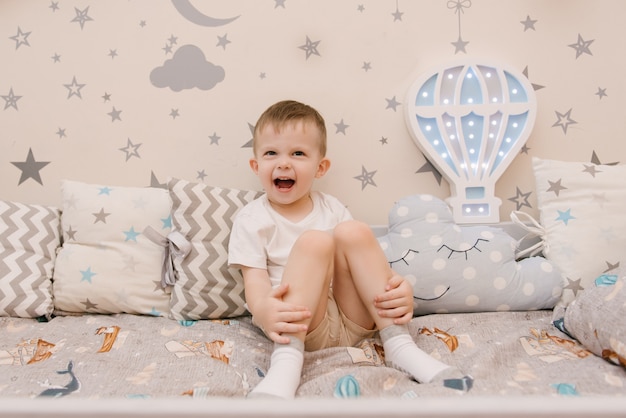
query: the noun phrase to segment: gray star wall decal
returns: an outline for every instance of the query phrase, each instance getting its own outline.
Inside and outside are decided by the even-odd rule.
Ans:
[[[605,163],[601,162],[595,150],[593,152],[592,150],[592,155],[590,161],[591,162],[594,164],[599,165],[607,165],[612,166],[617,165],[620,163],[618,161],[609,163]]]
[[[122,111],[120,110],[118,110],[114,107],[113,107],[111,112],[107,113],[110,117],[111,115],[111,122],[115,122],[113,121],[118,120],[121,121],[122,120],[120,116],[120,115]]]
[[[149,187],[160,188],[167,189],[167,183],[160,183],[154,171],[151,171],[151,175]]]
[[[138,148],[143,144],[141,143],[137,144],[133,144],[129,137],[128,139],[127,137],[127,144],[124,148],[119,148],[119,150],[126,153],[126,161],[128,161],[131,157],[135,156],[133,157],[141,158],[138,152]]]
[[[396,100],[396,96],[395,96],[391,99],[384,99],[388,102],[387,103],[386,109],[391,109],[395,112],[397,108],[401,103]]]
[[[455,55],[459,52],[467,53],[465,48],[469,42],[462,39],[461,20],[465,8],[471,7],[471,1],[465,0],[449,0],[447,3],[447,7],[454,10],[454,12],[458,17],[458,36],[457,41],[451,43],[455,48]]]
[[[374,182],[373,177],[376,173],[378,171],[367,171],[365,167],[363,165],[361,175],[355,176],[354,179],[361,181],[361,186],[362,190],[368,185],[373,185],[371,186],[377,187],[376,183]]]
[[[418,173],[432,173],[436,180],[439,186],[441,184],[443,176],[442,175],[432,163],[424,156],[425,160],[426,160],[424,164],[415,172]]]
[[[299,49],[305,50],[306,54],[306,60],[308,60],[311,55],[315,55],[320,56],[320,53],[319,53],[317,48],[321,41],[311,41],[311,39],[307,36],[306,35],[306,40],[304,45],[299,46]]]
[[[64,84],[64,85],[68,90],[68,95],[67,99],[69,99],[73,96],[77,96],[78,98],[82,99],[82,96],[80,90],[86,85],[84,84],[79,84],[77,81],[75,76],[73,76],[72,82],[69,84]]]
[[[566,113],[561,113],[557,111],[555,111],[555,112],[557,116],[557,120],[552,126],[552,127],[556,127],[560,126],[563,130],[564,133],[567,134],[568,127],[573,124],[575,124],[578,122],[571,118],[571,113],[573,109],[569,109]]]
[[[79,9],[75,7],[75,10],[76,16],[70,21],[79,23],[82,31],[84,27],[84,26],[87,21],[91,21],[95,20],[93,19],[89,16],[88,17],[89,6],[88,6],[83,10],[79,10]]]
[[[8,95],[4,95],[0,97],[5,100],[5,104],[4,109],[5,110],[10,107],[14,108],[15,110],[19,110],[17,106],[17,101],[23,97],[21,96],[15,95],[13,91],[13,90],[12,86],[9,91]]]
[[[392,13],[393,19],[394,17],[394,22],[398,21],[402,21],[402,15],[405,13],[401,12],[400,13],[399,7],[398,0],[396,0],[396,7],[395,12]]]
[[[25,162],[10,162],[15,166],[22,172],[19,180],[18,185],[20,185],[25,181],[29,179],[33,179],[41,185],[43,184],[40,174],[40,170],[51,162],[36,161],[33,152],[31,148],[29,148],[28,154]]]
[[[529,208],[532,208],[528,200],[532,192],[523,193],[519,188],[520,187],[516,187],[516,196],[510,198],[507,200],[514,202],[516,205],[516,210],[520,210],[521,208],[525,206]]]
[[[227,39],[228,34],[224,34],[224,36],[219,36],[218,34],[218,42],[216,46],[221,46],[225,50],[227,45],[230,43],[231,43],[231,41]]]
[[[463,41],[463,40],[460,36],[455,42],[451,42],[452,45],[455,46],[455,55],[459,52],[467,53],[466,49],[465,48],[468,43],[469,45],[469,41]]]
[[[579,33],[577,42],[573,44],[569,44],[568,46],[576,50],[576,59],[577,59],[583,54],[593,55],[590,50],[590,46],[594,41],[595,40],[591,40],[585,41]]]
[[[334,124],[336,128],[336,133],[341,133],[345,135],[346,134],[346,130],[350,125],[345,124],[343,119],[340,119],[342,120],[338,123],[336,123]]]
[[[213,134],[209,136],[210,140],[211,140],[210,144],[213,145],[213,144],[218,145],[219,145],[219,140],[221,139],[220,135],[219,137],[215,131]]]
[[[10,37],[10,39],[15,41],[16,43],[16,49],[15,47],[16,51],[21,45],[30,46],[30,45],[27,38],[32,33],[30,32],[22,32],[21,28],[18,25],[17,34],[14,36]]]
[[[538,21],[536,20],[531,19],[529,15],[527,15],[526,19],[520,22],[524,27],[524,32],[525,32],[530,29],[535,30],[536,30],[534,25]]]
[[[531,84],[533,88],[534,91],[536,91],[544,88],[545,86],[537,84],[531,82]],[[530,80],[528,69],[528,66],[526,66],[522,72],[525,77]]]
[[[253,138],[251,138],[243,145],[242,144],[242,148],[252,148],[253,146]],[[248,126],[251,136],[253,137],[254,133],[255,125],[251,124],[248,121]]]

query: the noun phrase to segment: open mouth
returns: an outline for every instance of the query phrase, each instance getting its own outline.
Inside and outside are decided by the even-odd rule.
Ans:
[[[292,187],[295,183],[295,180],[287,178],[277,178],[274,180],[274,184],[277,188],[282,189],[288,189]]]

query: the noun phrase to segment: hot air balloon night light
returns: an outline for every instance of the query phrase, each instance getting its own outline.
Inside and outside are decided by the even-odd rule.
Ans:
[[[435,165],[450,184],[451,196],[447,199],[457,223],[498,223],[501,200],[495,196],[495,183],[516,156],[530,135],[536,116],[536,100],[533,88],[527,78],[513,69],[491,64],[464,63],[442,68],[419,77],[410,87],[405,107],[408,127],[415,142],[431,163]]]

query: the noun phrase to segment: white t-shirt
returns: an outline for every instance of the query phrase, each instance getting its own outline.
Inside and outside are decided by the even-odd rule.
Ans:
[[[307,230],[314,230],[331,231],[337,224],[353,218],[346,207],[333,196],[320,192],[311,192],[313,209],[305,218],[298,222],[292,222],[281,215],[272,208],[265,194],[243,207],[235,217],[230,237],[228,263],[233,266],[245,266],[254,268],[267,269],[273,288],[280,284],[287,259],[298,237]]]

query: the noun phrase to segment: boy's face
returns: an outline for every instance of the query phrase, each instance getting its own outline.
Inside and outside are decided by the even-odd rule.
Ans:
[[[330,161],[322,156],[320,150],[320,132],[313,124],[298,121],[293,123],[288,123],[278,132],[272,124],[266,125],[257,135],[255,139],[256,152],[250,163],[251,168],[258,176],[271,204],[276,208],[283,208],[296,207],[301,204],[309,206],[309,196],[314,180],[324,175],[330,166]]]

